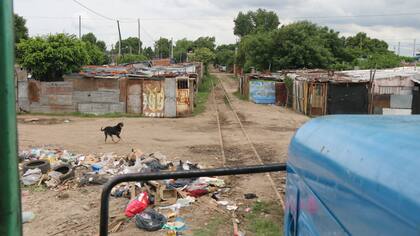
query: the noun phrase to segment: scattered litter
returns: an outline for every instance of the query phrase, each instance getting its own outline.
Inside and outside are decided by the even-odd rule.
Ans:
[[[26,166],[30,163],[41,164],[43,168],[29,168],[22,176],[22,182],[26,185],[37,184],[44,184],[49,188],[58,191],[57,198],[66,200],[70,196],[62,191],[92,185],[103,185],[114,175],[133,173],[144,173],[181,170],[186,171],[202,169],[197,163],[181,160],[173,163],[167,160],[166,156],[160,152],[144,153],[139,149],[133,149],[127,155],[119,156],[113,153],[94,153],[76,154],[60,148],[34,148],[19,152],[19,157],[22,162],[21,167]],[[168,233],[173,232],[177,235],[186,228],[186,224],[179,216],[181,209],[188,207],[204,194],[212,198],[204,198],[215,209],[220,211],[215,202],[227,211],[233,211],[239,208],[236,204],[224,198],[230,190],[223,179],[212,177],[201,177],[199,178],[185,178],[154,181],[145,181],[133,183],[122,183],[115,186],[111,191],[111,196],[131,199],[125,208],[124,212],[113,225],[110,225],[111,232],[117,232],[124,224],[128,223],[127,218],[135,217],[134,221],[138,228],[148,231],[153,231],[166,228]],[[81,209],[88,211],[95,207],[85,203]]]
[[[163,229],[167,229],[177,231],[182,231],[186,229],[186,224],[184,222],[181,218],[177,218],[174,222],[167,222],[163,227]]]
[[[245,195],[244,193],[244,198],[247,199],[254,199],[259,197],[255,194],[253,193],[246,193]]]
[[[22,212],[22,223],[26,223],[30,222],[35,218],[35,214],[31,211],[26,211]]]
[[[125,211],[125,215],[130,218],[134,216],[139,213],[140,213],[146,209],[149,203],[149,199],[148,194],[147,192],[143,192],[136,198],[129,202]]]
[[[38,168],[34,168],[36,169],[29,169],[24,173],[22,177],[22,181],[24,185],[32,185],[38,183],[42,175],[41,170]]]
[[[137,227],[141,229],[143,229],[147,231],[156,231],[160,229],[166,224],[167,220],[165,216],[161,214],[150,208],[149,208],[140,213],[135,216],[135,222]]]
[[[238,209],[238,206],[234,205],[228,205],[227,204],[226,209],[230,211],[234,211],[234,210]]]

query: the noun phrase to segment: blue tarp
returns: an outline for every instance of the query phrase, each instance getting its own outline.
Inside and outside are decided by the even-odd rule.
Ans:
[[[274,104],[276,99],[275,94],[275,82],[273,81],[256,81],[250,80],[249,85],[250,93],[249,91],[250,100],[258,104]]]

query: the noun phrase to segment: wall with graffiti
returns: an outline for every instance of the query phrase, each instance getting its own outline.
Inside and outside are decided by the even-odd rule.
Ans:
[[[164,105],[165,99],[164,101],[165,96],[164,91],[164,80],[145,80],[143,83],[143,112],[144,116],[151,117],[164,117]]]

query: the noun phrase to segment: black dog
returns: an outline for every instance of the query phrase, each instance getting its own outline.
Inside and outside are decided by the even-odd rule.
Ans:
[[[110,126],[103,128],[101,128],[101,131],[103,131],[105,136],[105,144],[108,136],[109,135],[114,143],[115,143],[114,138],[113,140],[113,135],[117,136],[119,138],[118,143],[121,139],[120,134],[122,130],[123,125],[122,121],[115,126]]]

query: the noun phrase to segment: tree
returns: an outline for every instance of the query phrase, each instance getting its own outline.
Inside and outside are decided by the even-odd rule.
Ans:
[[[44,37],[39,37],[24,39],[17,45],[17,49],[19,56],[18,61],[25,69],[30,69],[34,77],[35,78],[44,81],[51,81],[62,80],[62,75],[65,74],[79,71],[81,66],[87,64],[89,61],[89,56],[85,45],[82,41],[77,39],[74,35],[60,34],[50,35]]]
[[[249,34],[260,32],[269,32],[278,28],[279,24],[280,24],[279,19],[276,13],[272,11],[268,11],[264,9],[259,9],[256,11],[249,11],[245,14],[240,11],[237,16],[234,20],[234,34],[240,37],[243,37]]]
[[[253,21],[254,29],[255,32],[268,32],[277,29],[279,25],[280,24],[279,19],[276,13],[272,11],[268,11],[264,9],[258,9],[257,11],[253,12],[251,12],[251,17]]]
[[[96,65],[102,65],[107,63],[108,61],[107,54],[106,56],[105,52],[96,45],[89,42],[84,42],[84,46],[88,54],[88,59],[87,64]]]
[[[234,30],[234,35],[241,37],[242,37],[251,33],[252,32],[254,28],[253,21],[249,12],[245,14],[241,12],[239,12],[237,16],[234,20],[234,25],[235,23]]]
[[[193,43],[193,48],[207,48],[211,50],[212,51],[214,51],[215,47],[215,37],[198,37]]]
[[[215,53],[216,55],[215,60],[215,64],[221,65],[225,65],[230,68],[234,66],[233,65],[235,61],[235,49],[236,45],[234,44],[229,44],[225,45],[221,45],[216,48]]]
[[[118,64],[123,63],[134,63],[138,62],[147,61],[148,59],[145,55],[141,54],[125,54],[118,58],[117,59]]]
[[[95,35],[91,32],[88,33],[83,35],[81,39],[85,42],[88,42],[95,45],[102,51],[106,51],[106,45],[104,41],[98,40],[97,39]]]
[[[155,52],[159,58],[168,58],[170,55],[171,44],[170,40],[169,40],[165,38],[160,38],[159,40],[155,42]]]
[[[271,69],[273,61],[273,46],[272,33],[268,32],[263,33],[253,34],[244,36],[241,40],[238,50],[238,56],[237,61],[247,72],[252,66],[258,70],[267,70]]]
[[[327,40],[326,37],[328,30],[308,21],[303,21],[301,22],[293,23],[283,27],[275,32],[273,35],[275,53],[274,62],[276,68],[327,68],[329,65],[334,63],[335,59]]]
[[[185,62],[187,58],[187,53],[193,50],[193,41],[192,41],[185,38],[183,39],[177,40],[174,47],[174,59],[178,61],[179,62]]]
[[[121,53],[124,54],[139,54],[139,41],[138,37],[128,37],[130,38],[123,39],[121,42]],[[118,53],[119,44],[119,40],[115,45],[114,53]],[[142,42],[140,42],[140,47],[142,46]]]
[[[22,39],[27,39],[28,37],[28,30],[26,26],[26,21],[23,17],[16,14],[14,14],[14,27],[15,39],[15,43],[19,43]]]
[[[208,67],[209,63],[213,61],[215,58],[215,54],[209,48],[203,47],[204,48],[199,48],[195,49],[193,54],[191,56],[191,61],[203,62],[205,70],[205,74],[208,74]]]
[[[148,59],[153,59],[154,55],[155,55],[153,49],[150,47],[146,47],[148,48],[144,48],[143,53],[146,57]]]

